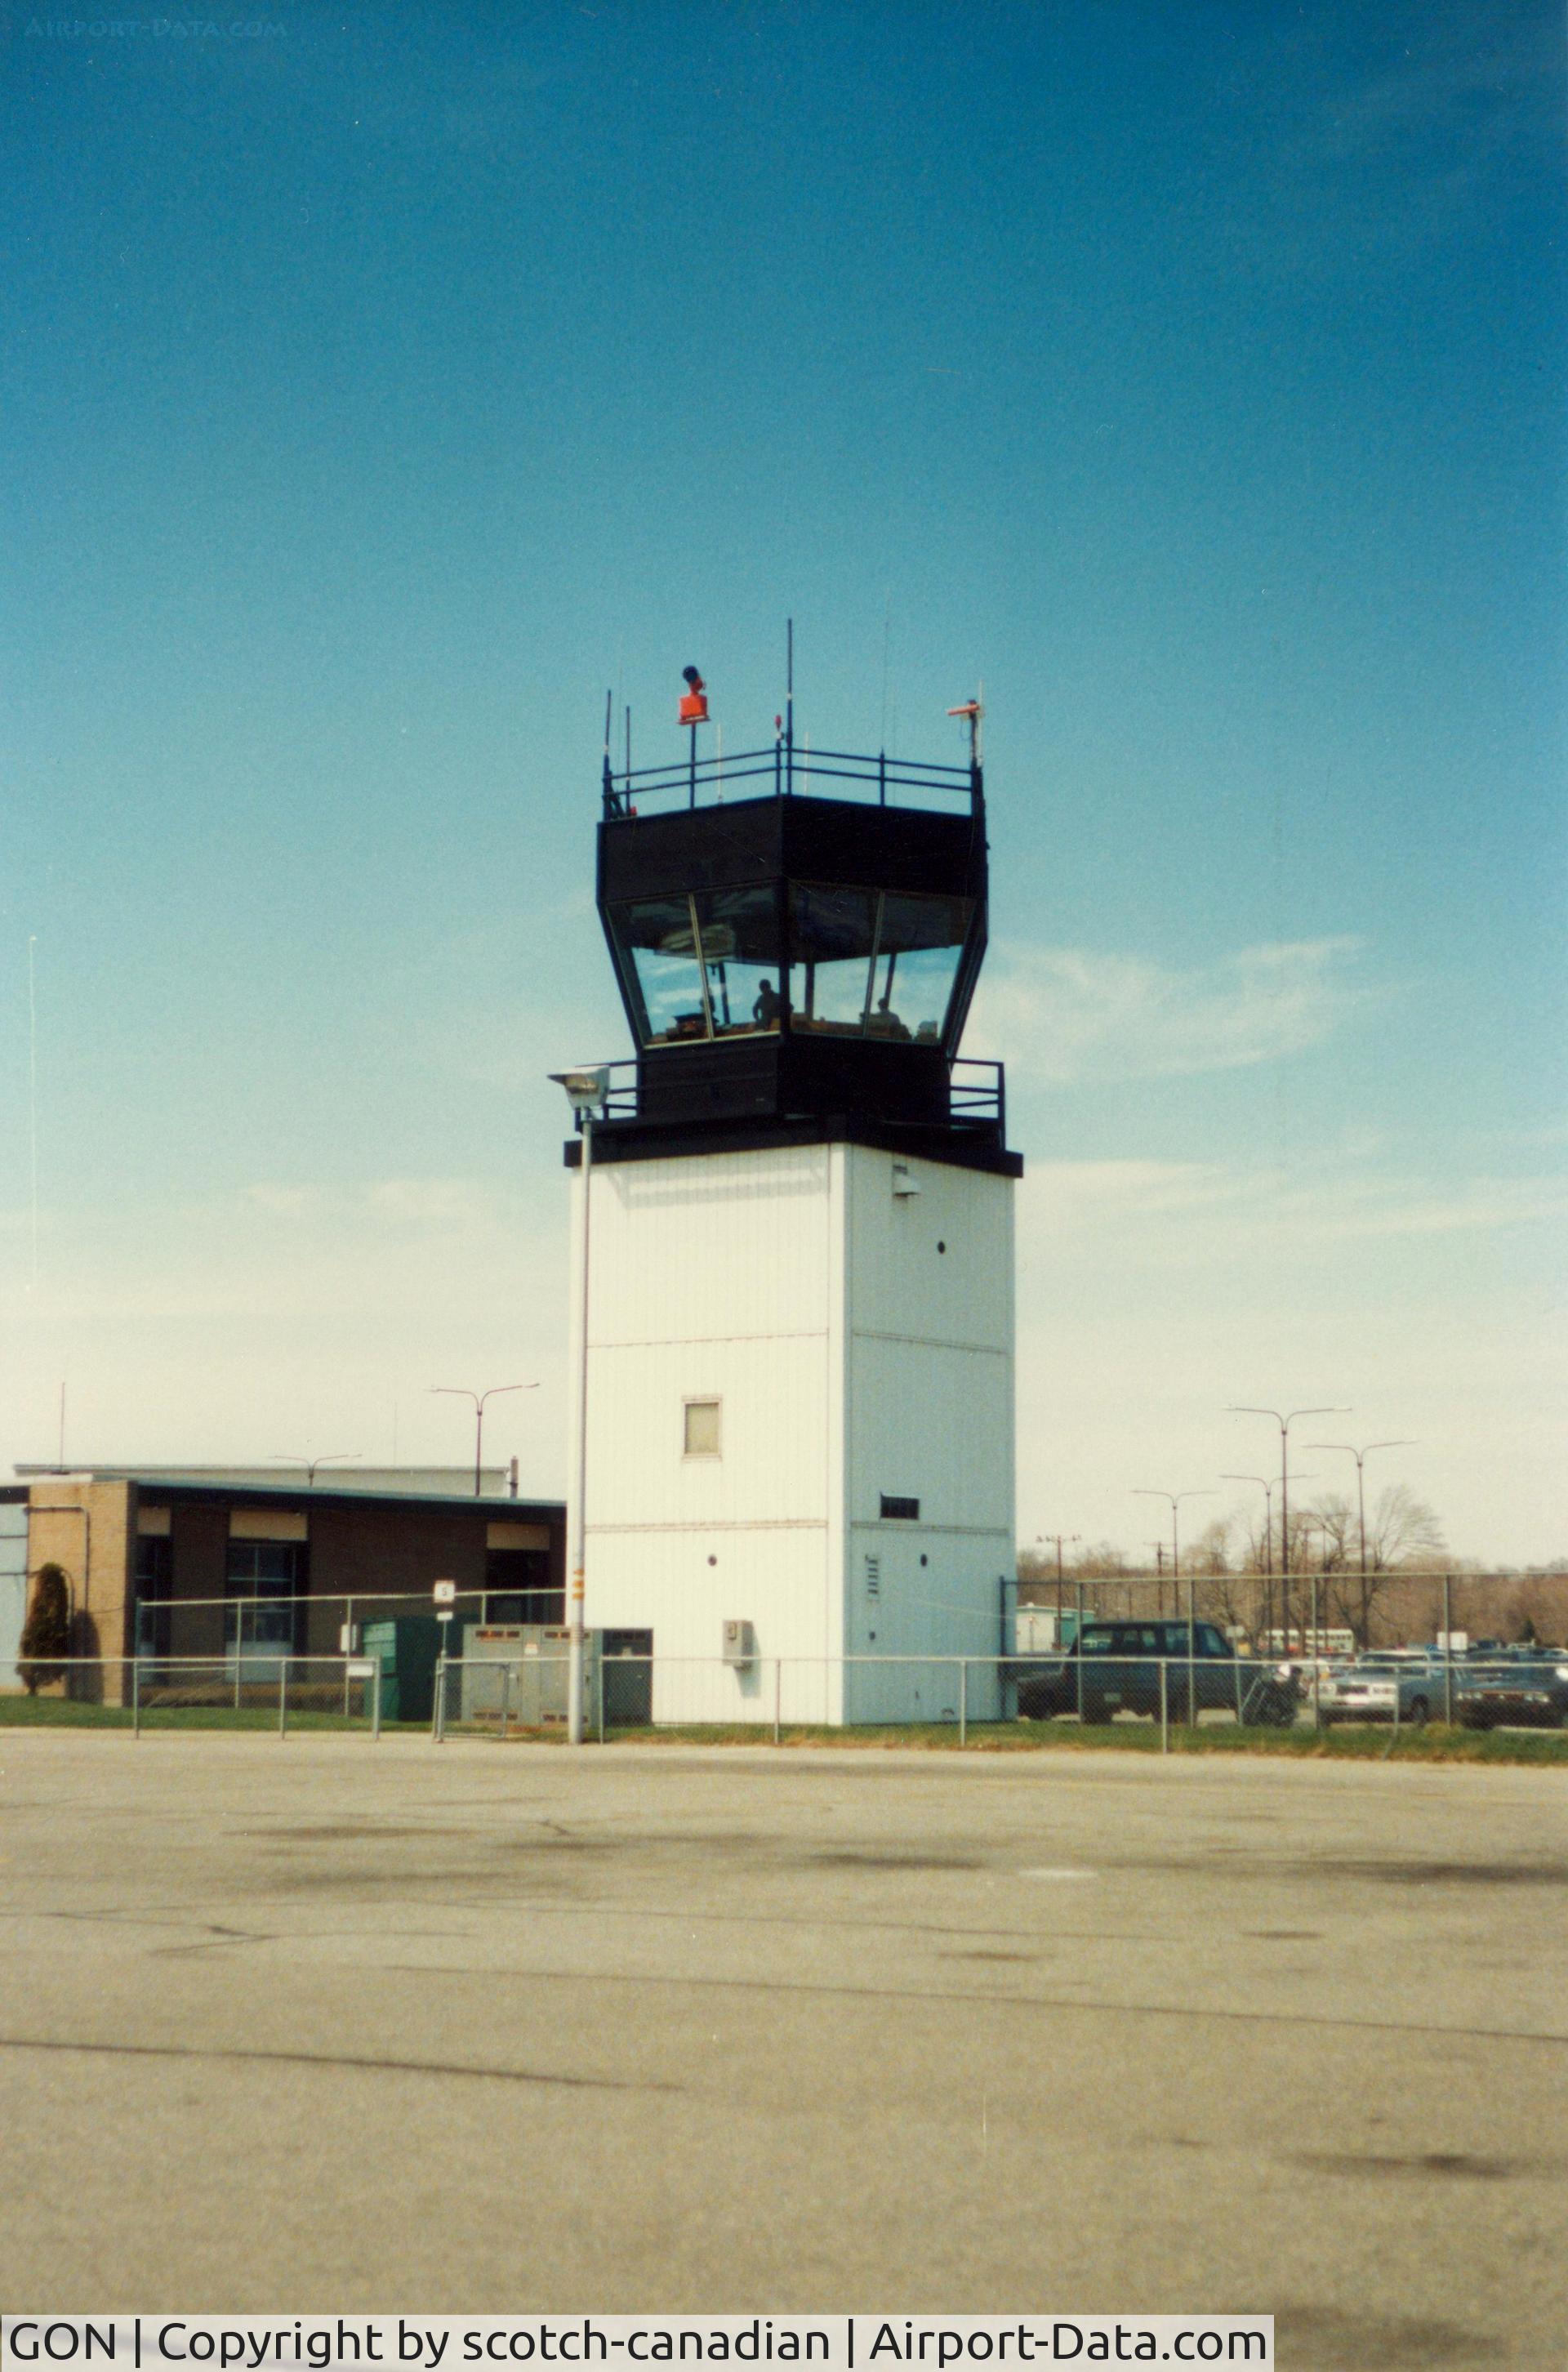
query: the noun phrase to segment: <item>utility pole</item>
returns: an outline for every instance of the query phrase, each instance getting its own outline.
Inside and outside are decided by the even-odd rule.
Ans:
[[[1057,1591],[1056,1606],[1058,1636],[1060,1633],[1064,1588],[1063,1543],[1077,1543],[1082,1538],[1078,1535],[1038,1535],[1037,1541],[1041,1545],[1054,1545],[1056,1552],[1056,1571]]]

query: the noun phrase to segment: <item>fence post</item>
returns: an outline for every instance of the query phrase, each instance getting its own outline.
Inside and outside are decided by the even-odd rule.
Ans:
[[[444,1650],[438,1654],[436,1669],[432,1730],[432,1743],[436,1744],[444,1742],[446,1690],[446,1677],[447,1657]]]
[[[1167,1755],[1169,1750],[1168,1699],[1168,1660],[1163,1657],[1159,1661],[1160,1695],[1161,1752]]]
[[[1451,1576],[1445,1572],[1443,1582],[1445,1661],[1445,1722],[1447,1727],[1453,1727],[1452,1625],[1451,1613]]]
[[[501,1669],[500,1738],[504,1742],[507,1734],[511,1668],[509,1663],[503,1662]]]
[[[1241,1685],[1241,1658],[1236,1651],[1236,1644],[1233,1640],[1233,1671],[1235,1682],[1236,1716],[1238,1727],[1243,1725],[1243,1713]]]
[[[139,1655],[133,1658],[133,1721],[134,1738],[139,1738],[141,1732],[139,1676],[140,1676],[140,1658]]]
[[[784,1659],[776,1655],[775,1659],[775,1679],[772,1730],[774,1746],[781,1744],[782,1664]]]
[[[967,1687],[968,1657],[960,1658],[959,1669],[959,1704],[958,1718],[960,1749],[967,1744]]]
[[[602,1746],[605,1742],[605,1681],[603,1647],[601,1639],[600,1651],[595,1660],[595,1667],[597,1684],[597,1729],[598,1742]]]
[[[374,1667],[372,1685],[372,1742],[378,1742],[381,1733],[382,1700],[382,1661],[378,1657],[374,1659]]]
[[[281,1657],[279,1665],[279,1737],[286,1737],[288,1661]]]

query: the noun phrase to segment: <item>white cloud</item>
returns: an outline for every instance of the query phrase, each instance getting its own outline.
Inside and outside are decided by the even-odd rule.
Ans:
[[[1257,1065],[1320,1043],[1369,993],[1346,976],[1364,943],[1338,936],[1311,941],[1258,944],[1189,971],[1165,967],[1137,957],[1077,949],[1031,949],[1005,944],[996,950],[976,1002],[974,1051],[1006,1045],[1011,1072],[1053,1084],[1190,1074]]]
[[[1365,1238],[1440,1235],[1463,1230],[1491,1230],[1568,1215],[1568,1184],[1559,1175],[1481,1176],[1445,1182],[1358,1169],[1341,1154],[1314,1175],[1215,1163],[1167,1163],[1138,1159],[1031,1163],[1024,1211],[1028,1225],[1054,1243],[1064,1236],[1110,1231],[1123,1250],[1143,1257],[1212,1221],[1233,1249],[1262,1234],[1275,1250]]]
[[[504,1198],[494,1188],[473,1180],[399,1178],[358,1182],[345,1187],[259,1181],[242,1190],[243,1204],[269,1218],[302,1227],[447,1227],[489,1226],[500,1219]]]

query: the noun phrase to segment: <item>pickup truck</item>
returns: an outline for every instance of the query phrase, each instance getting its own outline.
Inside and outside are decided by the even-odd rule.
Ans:
[[[1285,1727],[1294,1722],[1299,1692],[1271,1667],[1239,1657],[1217,1626],[1204,1622],[1091,1622],[1063,1654],[1044,1660],[1031,1660],[1018,1671],[1018,1712],[1024,1718],[1043,1719],[1081,1713],[1085,1725],[1104,1723],[1123,1710],[1160,1717],[1160,1663],[1167,1664],[1166,1706],[1171,1722],[1184,1723],[1203,1708],[1225,1709],[1247,1723]]]

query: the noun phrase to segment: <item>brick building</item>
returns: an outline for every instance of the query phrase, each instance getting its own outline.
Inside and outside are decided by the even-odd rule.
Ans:
[[[560,1622],[564,1607],[564,1505],[513,1497],[505,1470],[489,1472],[479,1494],[454,1471],[364,1473],[313,1484],[268,1471],[96,1468],[62,1471],[18,1466],[15,1483],[0,1484],[0,1506],[25,1517],[27,1575],[52,1561],[65,1571],[71,1593],[74,1657],[104,1659],[100,1671],[77,1670],[71,1691],[119,1703],[128,1696],[129,1657],[218,1658],[337,1656],[345,1627],[389,1615],[429,1611],[436,1579],[456,1583],[458,1620]],[[16,1685],[13,1647],[0,1674],[0,1687]]]

